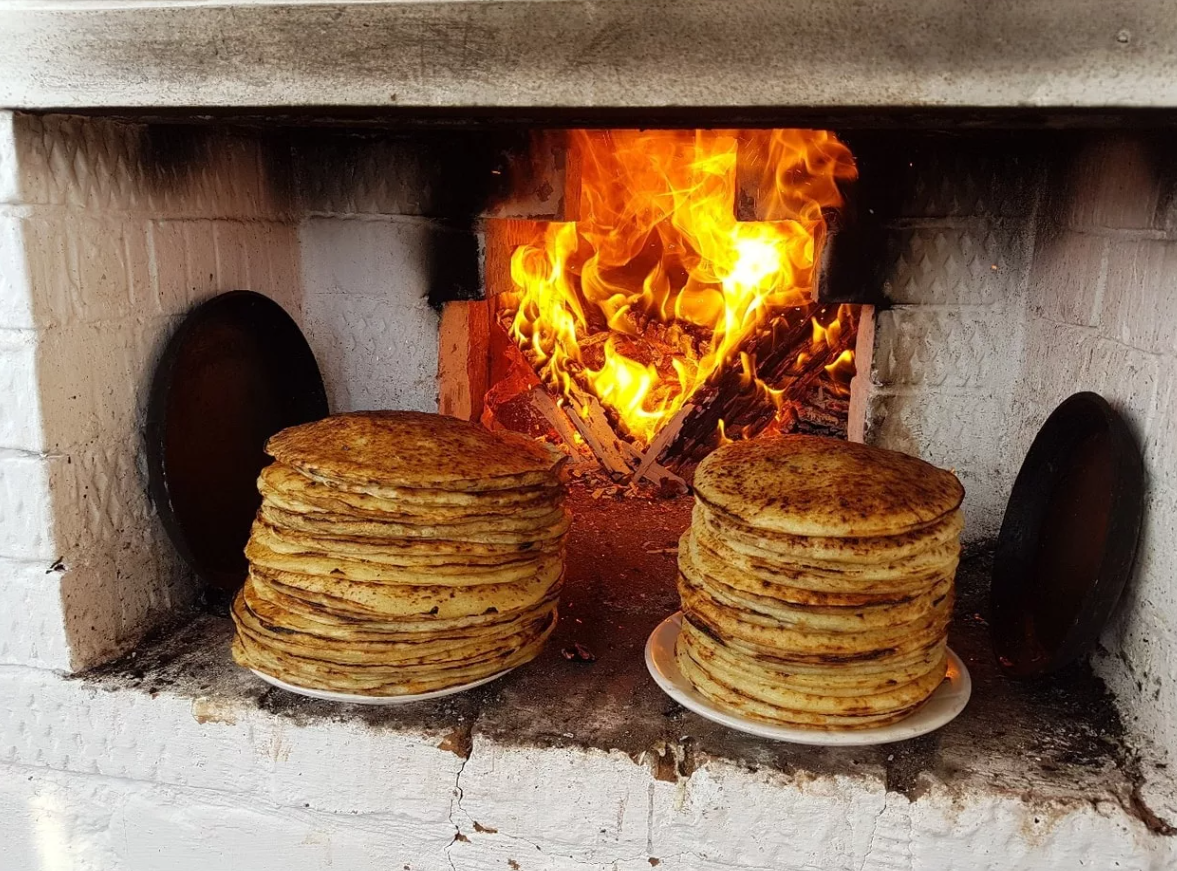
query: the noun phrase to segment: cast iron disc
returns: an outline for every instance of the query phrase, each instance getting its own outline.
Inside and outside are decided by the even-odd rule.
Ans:
[[[1132,570],[1143,513],[1143,466],[1139,449],[1123,418],[1100,396],[1086,391],[1069,397],[1051,414],[1036,437],[1016,479],[1001,529],[993,566],[990,609],[991,636],[1000,667],[1011,678],[1034,678],[1055,672],[1089,654],[1120,597]]]
[[[243,552],[260,499],[255,481],[268,460],[263,450],[267,439],[285,427],[322,418],[329,412],[318,364],[297,325],[277,303],[252,291],[232,291],[210,300],[191,311],[169,342],[156,369],[149,400],[146,435],[150,493],[166,531],[180,555],[204,582],[231,594],[243,583],[248,567]]]

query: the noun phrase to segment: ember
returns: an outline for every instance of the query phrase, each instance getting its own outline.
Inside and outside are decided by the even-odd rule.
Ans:
[[[513,290],[499,302],[499,319],[539,377],[555,395],[585,445],[608,470],[665,480],[656,458],[695,462],[720,440],[829,424],[836,428],[854,371],[852,346],[856,317],[852,308],[812,303],[816,269],[827,230],[827,212],[843,205],[838,183],[857,175],[850,151],[830,132],[780,129],[745,131],[573,131],[570,162],[579,169],[579,220],[536,225],[534,236],[514,246],[510,267]],[[737,220],[737,198],[755,190],[757,222]]]

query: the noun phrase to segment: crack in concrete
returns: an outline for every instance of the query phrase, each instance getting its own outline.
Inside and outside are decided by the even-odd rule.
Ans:
[[[459,811],[468,818],[461,804],[464,792],[461,782],[462,775],[473,753],[473,738],[474,722],[471,722],[468,732],[470,749],[467,755],[459,758],[459,765],[455,775],[453,793],[449,806],[448,819],[450,824],[454,826],[454,835],[450,842],[443,848],[443,853],[451,871],[457,871],[451,852],[454,845],[465,837],[458,822],[455,818],[455,811]]]
[[[874,851],[877,839],[879,823],[887,809],[888,793],[884,791],[882,803],[878,811],[873,817],[871,823],[871,831],[867,846],[863,856],[863,860],[859,866],[858,871],[865,871],[870,861]]]

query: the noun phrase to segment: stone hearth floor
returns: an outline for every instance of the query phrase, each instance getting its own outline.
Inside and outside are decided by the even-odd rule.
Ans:
[[[225,617],[204,613],[143,646],[131,656],[78,678],[58,681],[33,722],[7,725],[4,762],[195,789],[213,789],[282,813],[360,815],[370,822],[388,817],[388,830],[416,845],[403,868],[730,868],[959,868],[988,868],[995,859],[1046,867],[1161,868],[1175,856],[1172,839],[1139,798],[1140,768],[1109,695],[1085,667],[1038,686],[1007,681],[997,673],[982,616],[991,558],[984,550],[967,554],[958,575],[958,611],[951,642],[974,676],[973,700],[959,719],[930,736],[876,748],[830,749],[785,745],[735,733],[685,711],[661,693],[645,671],[642,648],[653,627],[676,608],[673,548],[689,517],[689,501],[599,498],[577,488],[571,499],[577,519],[569,539],[568,573],[559,628],[538,660],[483,688],[435,702],[380,709],[307,700],[269,687],[232,663],[228,650],[232,629]],[[62,746],[49,758],[23,759],[22,736],[53,727],[55,710]],[[68,744],[78,736],[104,730],[105,754]],[[595,662],[571,661],[562,654],[576,643],[590,650]]]

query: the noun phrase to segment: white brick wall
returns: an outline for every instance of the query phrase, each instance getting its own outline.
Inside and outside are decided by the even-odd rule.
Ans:
[[[273,296],[299,319],[301,298],[296,226],[282,192],[290,189],[289,159],[245,137],[58,116],[38,117],[0,112],[0,394],[0,574],[0,612],[28,611],[34,619],[14,622],[0,644],[1,662],[26,662],[58,669],[78,668],[121,651],[192,597],[193,589],[167,543],[146,497],[141,433],[145,398],[156,359],[181,314],[198,301],[228,289],[252,288]]]
[[[694,772],[667,780],[656,779],[657,758],[573,747],[518,747],[475,734],[468,759],[446,748],[446,734],[457,722],[408,730],[392,724],[368,725],[361,716],[303,718],[266,713],[246,688],[234,699],[96,688],[29,669],[0,669],[0,695],[19,702],[0,713],[0,814],[7,836],[0,866],[15,871],[64,868],[99,871],[157,871],[161,869],[404,869],[415,871],[637,871],[654,867],[683,871],[987,871],[1009,868],[1067,871],[1079,868],[1161,871],[1177,860],[1177,844],[1151,835],[1110,795],[1038,805],[1013,789],[951,789],[929,775],[915,801],[884,788],[882,770],[868,762],[855,777],[759,770],[697,754]]]
[[[369,409],[402,408],[437,411],[438,313],[428,305],[431,249],[440,230],[425,218],[388,216],[320,215],[308,218],[301,227],[305,329],[322,370],[333,412]]]
[[[981,539],[997,532],[1014,476],[1037,430],[1056,405],[1075,391],[1092,390],[1104,395],[1124,416],[1142,444],[1148,477],[1148,512],[1135,573],[1122,605],[1105,636],[1097,667],[1117,696],[1130,727],[1163,757],[1177,756],[1177,446],[1177,234],[1172,203],[1177,202],[1177,168],[1164,141],[1148,135],[1091,135],[1073,152],[1049,147],[1041,154],[1045,172],[1001,173],[988,156],[922,167],[895,227],[898,255],[887,291],[896,306],[878,315],[871,388],[867,402],[867,439],[925,456],[934,462],[956,468],[967,488],[968,537]],[[1172,787],[1153,803],[1177,809]]]

